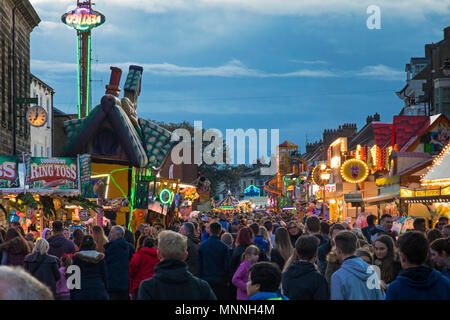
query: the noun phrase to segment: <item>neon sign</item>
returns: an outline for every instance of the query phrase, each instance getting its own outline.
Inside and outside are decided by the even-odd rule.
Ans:
[[[88,31],[103,24],[106,19],[104,15],[99,12],[93,10],[89,8],[83,7],[79,7],[74,10],[64,14],[61,18],[62,22],[71,27],[79,31],[83,32]]]
[[[162,189],[159,195],[160,202],[166,205],[170,204],[172,202],[173,198],[173,192],[165,188],[166,189]],[[166,198],[165,196],[166,194]]]
[[[244,190],[245,196],[248,197],[259,197],[260,195],[260,189],[257,187],[253,185],[250,185],[249,187]]]

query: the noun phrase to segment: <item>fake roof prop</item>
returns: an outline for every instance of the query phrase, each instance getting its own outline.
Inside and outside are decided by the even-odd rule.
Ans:
[[[215,207],[217,208],[226,207],[230,207],[228,208],[234,207],[239,204],[239,201],[231,195],[231,191],[228,191],[227,196],[223,199],[217,203]]]
[[[415,134],[425,126],[429,126],[430,120],[428,116],[394,116],[393,120],[392,133],[392,139],[391,143],[393,147],[396,143],[399,151]]]
[[[450,185],[450,141],[443,149],[439,155],[434,159],[429,171],[421,178],[421,184],[424,185],[436,186],[438,185],[443,186]]]
[[[92,110],[87,118],[70,120],[64,122],[64,126],[68,140],[64,147],[63,152],[64,156],[75,156],[83,151],[87,142],[94,138],[97,134],[103,122],[107,119],[111,125],[131,165],[135,167],[142,168],[152,166],[159,167],[173,145],[171,141],[171,133],[167,130],[150,121],[142,119],[138,120],[140,126],[134,126],[121,106],[121,101],[116,97],[108,93],[102,98],[101,103]]]

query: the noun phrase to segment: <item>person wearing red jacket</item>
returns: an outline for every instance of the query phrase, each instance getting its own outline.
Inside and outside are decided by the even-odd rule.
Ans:
[[[130,284],[130,293],[132,294],[132,298],[134,301],[137,297],[139,287],[142,281],[151,278],[154,274],[154,267],[159,263],[159,259],[157,255],[157,248],[155,247],[156,241],[150,237],[146,237],[143,242],[143,246],[134,254],[130,262],[129,270]]]

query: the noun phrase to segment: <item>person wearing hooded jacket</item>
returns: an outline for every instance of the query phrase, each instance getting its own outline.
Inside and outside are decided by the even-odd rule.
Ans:
[[[130,262],[129,270],[130,284],[130,292],[135,300],[136,299],[139,287],[142,281],[151,278],[154,274],[154,270],[155,266],[159,263],[159,259],[157,255],[157,249],[155,246],[155,240],[150,237],[146,237],[143,242],[143,246],[134,254]]]
[[[331,283],[330,287],[331,295],[331,300],[382,300],[382,293],[380,287],[380,280],[375,270],[360,258],[355,256],[357,242],[357,238],[355,234],[349,231],[342,231],[335,236],[336,254],[342,266],[331,276]]]
[[[284,271],[282,274],[282,285],[283,293],[291,300],[329,300],[329,293],[328,284],[323,275],[319,273],[314,264],[318,254],[319,239],[313,235],[301,235],[297,241],[293,257],[289,259]]]
[[[200,279],[194,276],[188,271],[188,267],[185,261],[187,257],[187,241],[186,237],[178,233],[171,231],[162,231],[158,236],[158,256],[160,261],[156,266],[154,270],[154,275],[152,278],[142,281],[138,293],[138,300],[215,300],[217,299],[208,282]]]
[[[105,254],[96,251],[96,244],[92,236],[88,235],[85,235],[82,240],[79,252],[75,253],[73,257],[73,265],[79,266],[81,275],[80,288],[73,288],[70,293],[71,297],[71,300],[107,300],[109,299],[107,291],[107,269],[105,261]]]
[[[387,288],[385,300],[450,300],[450,280],[444,276],[439,271],[430,268],[424,265],[427,259],[429,247],[428,242],[423,233],[417,231],[413,231],[402,234],[397,242],[400,253],[400,261],[403,269],[396,278]]]
[[[76,248],[74,242],[66,238],[63,233],[64,232],[63,225],[61,221],[54,221],[52,225],[54,235],[47,239],[50,247],[48,253],[49,254],[55,256],[60,259],[64,253],[67,254],[76,253]]]
[[[108,293],[111,300],[129,300],[129,275],[130,249],[129,243],[124,238],[124,229],[120,226],[113,226],[109,235],[110,241],[105,246],[105,259],[107,267]]]

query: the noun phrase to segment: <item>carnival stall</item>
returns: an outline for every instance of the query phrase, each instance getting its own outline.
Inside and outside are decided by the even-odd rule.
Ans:
[[[82,155],[75,158],[55,158],[33,157],[25,152],[22,157],[23,163],[19,163],[19,156],[0,156],[0,163],[2,174],[0,178],[0,191],[2,195],[0,217],[0,224],[6,225],[7,223],[18,222],[26,232],[35,232],[37,236],[43,229],[50,226],[53,221],[57,219],[65,222],[66,226],[78,224],[85,218],[90,219],[91,215],[95,216],[96,204],[81,196],[81,188],[86,182],[85,175],[89,176],[89,163],[83,160],[90,156]]]

